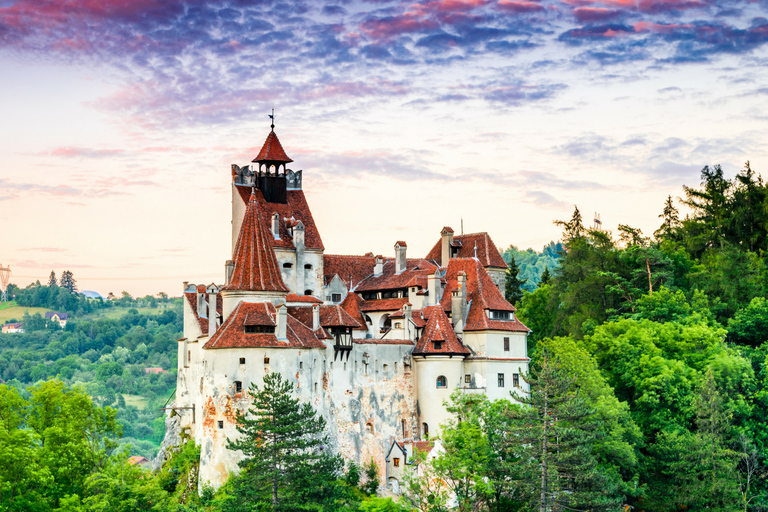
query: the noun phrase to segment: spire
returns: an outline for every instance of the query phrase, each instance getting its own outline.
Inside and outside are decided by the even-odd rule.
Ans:
[[[259,205],[256,194],[252,193],[249,200],[233,255],[234,267],[229,283],[223,289],[230,290],[289,292],[282,279],[277,260],[272,247],[271,236],[263,223],[259,213]]]
[[[269,116],[271,120],[271,130],[261,150],[256,158],[252,162],[261,164],[265,164],[268,166],[275,165],[276,168],[278,165],[293,162],[293,160],[287,156],[274,130],[275,125],[274,122],[274,108]]]

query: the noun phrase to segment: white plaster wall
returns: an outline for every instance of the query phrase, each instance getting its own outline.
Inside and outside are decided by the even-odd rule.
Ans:
[[[498,331],[482,331],[487,333],[485,336],[485,341],[486,353],[488,357],[507,358],[526,358],[527,354],[526,334],[518,332]],[[504,338],[509,337],[510,351],[504,351]]]
[[[463,358],[446,356],[430,356],[423,358],[419,356],[413,359],[416,369],[416,382],[418,393],[418,405],[421,421],[428,424],[430,438],[440,434],[439,426],[451,418],[443,402],[447,402],[453,389],[463,386]],[[437,377],[441,375],[447,377],[447,386],[443,388],[436,388]]]

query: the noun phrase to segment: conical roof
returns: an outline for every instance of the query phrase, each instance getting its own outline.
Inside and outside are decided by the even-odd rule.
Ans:
[[[413,351],[413,355],[470,355],[470,351],[461,343],[456,335],[449,319],[441,307],[437,306],[431,306],[424,309],[429,315],[429,319],[425,327],[422,335]],[[434,342],[439,342],[439,349],[437,344]]]
[[[283,282],[276,257],[271,242],[272,235],[264,225],[259,214],[259,205],[256,193],[252,193],[249,200],[233,255],[234,267],[229,283],[223,289],[233,290],[288,292],[289,290]]]
[[[293,162],[293,160],[287,156],[275,132],[271,130],[261,150],[256,158],[251,162],[260,163],[286,163]]]

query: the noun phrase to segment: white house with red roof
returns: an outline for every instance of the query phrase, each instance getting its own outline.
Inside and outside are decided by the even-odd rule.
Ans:
[[[261,385],[266,373],[279,372],[294,385],[299,398],[312,404],[328,423],[333,450],[361,464],[373,458],[387,474],[393,447],[426,442],[440,433],[440,425],[449,419],[444,403],[455,390],[509,399],[510,391],[527,389],[520,376],[528,370],[526,339],[529,330],[515,317],[515,308],[502,298],[504,262],[488,234],[455,235],[450,227],[443,227],[440,240],[425,258],[408,258],[406,241],[395,241],[392,259],[368,253],[361,256],[327,254],[303,193],[302,170],[296,173],[273,128],[251,166],[232,166],[232,258],[226,261],[223,284],[184,284],[184,336],[179,340],[177,390],[173,407],[180,418],[180,425],[201,445],[200,481],[219,487],[237,467],[240,454],[226,449],[226,439],[237,437],[236,411],[245,411],[250,404],[249,385]]]

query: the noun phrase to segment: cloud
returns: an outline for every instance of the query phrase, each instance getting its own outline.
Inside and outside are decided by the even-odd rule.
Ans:
[[[578,7],[572,11],[577,21],[581,23],[604,22],[619,17],[623,16],[623,11],[599,7]]]
[[[517,174],[522,178],[521,183],[528,185],[545,186],[570,190],[575,189],[593,190],[606,188],[604,185],[597,182],[577,180],[569,180],[558,177],[551,173],[532,171],[522,171]]]
[[[560,208],[569,208],[572,206],[568,203],[557,199],[551,195],[543,191],[538,190],[529,192],[524,196],[523,201],[545,207]]]
[[[499,0],[498,6],[501,10],[517,14],[521,14],[539,12],[545,11],[545,7],[538,2],[528,1]]]

